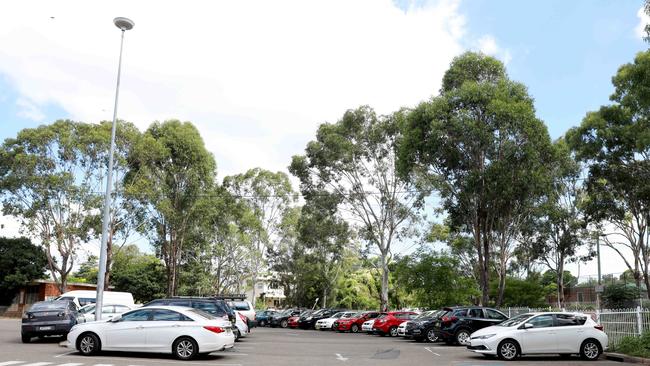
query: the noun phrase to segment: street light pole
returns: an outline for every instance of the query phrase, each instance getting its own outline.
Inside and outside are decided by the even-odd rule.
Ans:
[[[134,22],[127,18],[119,17],[114,19],[114,23],[121,31],[120,53],[119,57],[117,79],[111,135],[110,149],[107,176],[103,215],[101,244],[100,249],[99,264],[95,312],[95,320],[101,320],[105,276],[106,270],[108,233],[108,229],[110,217],[112,178],[115,143],[116,125],[121,69],[123,44],[125,31],[133,28]]]

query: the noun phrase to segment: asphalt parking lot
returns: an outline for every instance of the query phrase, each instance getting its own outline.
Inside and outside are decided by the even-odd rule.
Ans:
[[[178,361],[167,355],[126,353],[105,353],[92,357],[85,357],[58,345],[60,338],[35,339],[31,344],[22,344],[20,338],[20,321],[12,319],[0,319],[0,366],[136,366],[199,365],[222,366],[275,365],[280,366],[337,365],[439,365],[469,366],[474,365],[515,365],[519,366],[536,365],[623,365],[623,363],[602,360],[597,362],[584,362],[577,358],[569,360],[562,360],[558,357],[526,357],[514,362],[506,362],[486,359],[482,356],[473,354],[460,347],[453,347],[442,344],[428,344],[387,337],[371,336],[363,334],[342,334],[325,331],[255,328],[249,337],[236,344],[235,348],[224,352],[219,352],[191,361]]]

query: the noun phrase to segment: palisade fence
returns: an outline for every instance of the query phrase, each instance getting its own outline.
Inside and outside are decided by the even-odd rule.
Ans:
[[[637,307],[629,309],[614,309],[592,310],[583,310],[563,309],[567,311],[576,311],[591,315],[597,322],[603,326],[605,332],[609,338],[609,345],[610,349],[618,344],[625,336],[639,336],[645,331],[650,331],[650,309],[646,308]],[[500,308],[499,310],[510,317],[530,312],[560,311],[561,309],[551,307],[545,308],[538,308],[517,307],[513,308]]]

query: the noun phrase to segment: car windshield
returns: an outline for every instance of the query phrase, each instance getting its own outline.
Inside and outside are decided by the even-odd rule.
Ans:
[[[281,314],[282,315],[291,315],[291,313],[295,310],[291,309],[286,309],[288,310],[284,310]]]
[[[30,311],[40,311],[59,310],[66,309],[68,305],[68,301],[51,301],[47,302],[42,302],[36,303],[31,307]]]
[[[517,326],[523,323],[528,319],[534,315],[532,314],[522,314],[500,323],[498,326],[508,327]]]
[[[348,312],[344,313],[341,317],[342,318],[351,318],[357,314],[356,312]]]
[[[308,316],[312,314],[312,311],[310,310],[306,310],[302,312],[301,311],[300,316]]]
[[[334,314],[330,317],[333,318],[341,318],[339,317],[343,316],[344,312],[338,312]]]
[[[210,320],[219,319],[211,314],[199,309],[194,308],[189,310],[188,311],[201,317],[206,319]]]
[[[365,314],[367,314],[367,312],[362,311],[357,313],[356,313],[351,317],[355,318],[359,318],[363,316]]]
[[[430,317],[437,312],[435,311],[426,311],[416,317],[415,319],[426,318]]]
[[[381,319],[385,318],[388,314],[382,314],[378,316],[377,319]]]
[[[85,314],[93,312],[95,308],[95,304],[89,304],[79,309],[79,313]]]
[[[311,314],[311,315],[316,316],[323,314],[326,310],[325,309],[322,309],[318,310]]]

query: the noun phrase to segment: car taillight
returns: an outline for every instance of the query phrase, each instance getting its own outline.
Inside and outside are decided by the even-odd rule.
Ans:
[[[220,327],[216,326],[204,326],[205,329],[215,333],[220,333],[224,332],[224,329]]]
[[[247,317],[243,315],[240,313],[238,314],[241,320],[246,323],[247,321]]]
[[[600,330],[600,331],[604,331],[604,329],[603,325],[597,324],[599,325],[594,326],[594,328]]]

